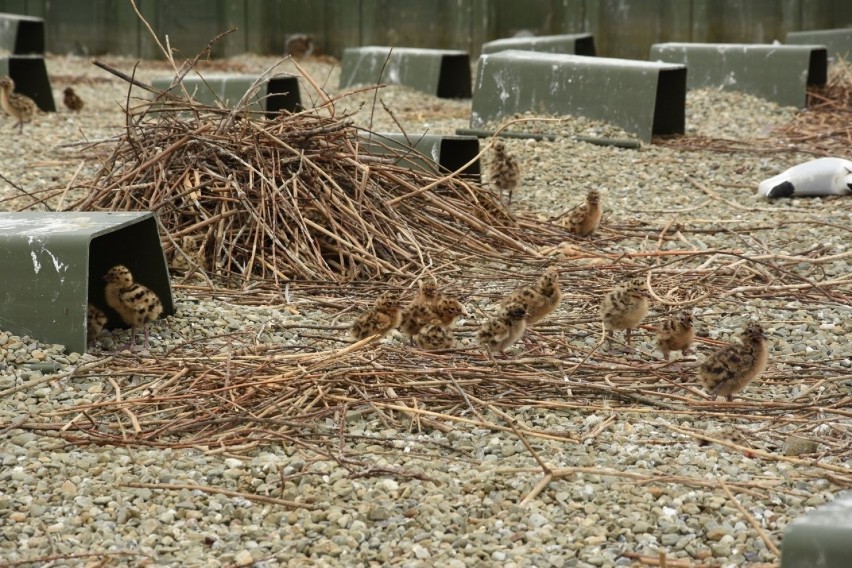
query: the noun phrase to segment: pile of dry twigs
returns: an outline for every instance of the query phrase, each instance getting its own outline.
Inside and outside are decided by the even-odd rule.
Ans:
[[[335,112],[335,101],[320,91],[324,104],[298,113],[282,112],[270,120],[247,111],[243,101],[231,110],[161,93],[127,110],[127,131],[114,144],[99,173],[79,186],[87,196],[70,207],[79,210],[152,210],[158,213],[168,255],[175,267],[187,266],[227,280],[271,279],[277,282],[299,279],[368,279],[411,273],[447,253],[493,254],[499,250],[523,251],[528,248],[522,232],[494,193],[451,172],[440,172],[437,165],[416,169],[399,164],[410,152],[375,142],[366,145],[363,131]],[[430,158],[418,156],[429,165]]]

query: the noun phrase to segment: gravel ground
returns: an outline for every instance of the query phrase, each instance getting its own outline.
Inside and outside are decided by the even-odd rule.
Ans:
[[[783,425],[737,413],[676,415],[649,408],[642,412],[619,413],[614,401],[564,405],[564,410],[517,408],[514,417],[533,428],[564,433],[580,443],[536,439],[535,452],[551,466],[579,468],[554,480],[528,504],[520,504],[542,476],[536,462],[515,434],[474,428],[418,432],[368,416],[348,423],[354,455],[368,456],[377,468],[400,468],[418,475],[353,477],[335,462],[293,445],[232,456],[204,448],[172,450],[70,444],[46,427],[68,421],[61,409],[113,395],[110,383],[61,377],[77,365],[108,356],[114,340],[105,335],[91,354],[82,355],[0,331],[0,564],[31,559],[33,565],[74,566],[325,566],[635,566],[665,553],[670,566],[776,566],[781,559],[763,537],[780,547],[783,528],[793,519],[834,497],[843,483],[822,469],[771,458],[784,450],[779,442],[791,431],[817,441],[820,451],[849,445],[850,421],[810,422],[791,410]],[[738,248],[800,256],[817,245],[839,258],[819,264],[823,279],[847,277],[852,213],[849,198],[759,202],[753,194],[759,181],[811,156],[789,152],[685,152],[660,144],[629,150],[583,144],[564,137],[552,142],[507,141],[525,167],[521,186],[515,193],[517,210],[550,217],[574,206],[591,186],[601,190],[606,208],[603,235],[646,229],[635,250]],[[30,194],[71,184],[74,177],[95,171],[62,144],[113,136],[124,124],[125,84],[79,58],[49,57],[48,68],[59,112],[41,115],[17,137],[0,118],[6,141],[0,149],[2,175]],[[831,379],[813,387],[833,401],[849,397],[852,335],[849,307],[828,301],[816,304],[767,295],[754,301],[737,296],[708,300],[696,309],[700,335],[726,341],[750,318],[763,320],[772,336],[769,375],[778,376],[818,362],[834,370]],[[298,315],[269,306],[246,307],[177,292],[177,315],[154,326],[152,358],[174,345],[256,326],[266,341],[299,342],[301,330],[285,324],[327,322],[335,315],[306,301],[299,305]],[[796,113],[744,95],[707,91],[689,93],[687,113],[688,134],[743,140],[764,136]],[[451,133],[467,124],[470,101],[445,101],[393,86],[378,95],[410,132]],[[754,401],[787,400],[803,394],[800,384],[758,380],[744,395]],[[351,111],[362,125],[370,121],[373,93],[360,93],[338,102],[338,112]],[[674,429],[711,433],[768,453],[769,457],[722,445],[703,446]],[[274,60],[248,56],[211,64],[209,68],[258,73]],[[3,211],[25,208],[33,201],[4,182],[0,187]],[[300,502],[297,508],[191,488],[195,485]],[[320,61],[306,64],[316,79],[336,93],[337,70]],[[70,84],[87,103],[80,115],[61,108],[61,91]],[[577,121],[547,128],[565,133],[612,134],[598,125]],[[169,71],[164,63],[142,62],[136,74],[144,82]],[[679,241],[657,241],[663,227],[724,230],[683,232]],[[377,106],[373,118],[374,130],[394,130],[394,120]],[[819,463],[849,468],[836,452],[826,451]],[[112,65],[129,72],[134,61],[109,58]],[[167,490],[126,486],[131,483],[169,485]],[[804,260],[790,269],[814,275]],[[651,352],[653,343],[646,336],[639,348]],[[699,360],[711,349],[701,346]]]

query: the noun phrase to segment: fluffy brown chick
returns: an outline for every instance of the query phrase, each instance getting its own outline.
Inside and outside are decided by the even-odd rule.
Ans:
[[[740,343],[732,343],[716,351],[701,364],[698,370],[699,378],[711,395],[711,400],[715,400],[718,395],[726,396],[729,402],[733,400],[733,395],[745,389],[747,385],[764,371],[767,365],[768,353],[764,331],[758,323],[753,322],[748,324],[740,335]]]
[[[87,307],[87,345],[92,343],[102,331],[107,322],[107,317],[105,313],[90,302]]]
[[[376,334],[384,335],[400,324],[401,316],[401,306],[399,297],[393,292],[388,291],[381,294],[377,299],[374,306],[362,313],[353,323],[350,332],[353,338],[361,340]]]
[[[420,281],[418,295],[402,310],[399,328],[402,333],[413,339],[414,336],[419,332],[421,327],[430,321],[435,315],[433,309],[439,298],[437,283],[433,281]]]
[[[558,267],[552,266],[547,268],[533,285],[521,287],[511,292],[500,304],[506,306],[512,303],[519,303],[524,306],[528,314],[526,321],[527,326],[537,323],[557,309],[562,298],[562,294],[559,279]]]
[[[155,320],[162,314],[163,307],[158,295],[142,284],[135,283],[131,272],[125,265],[116,265],[104,275],[104,279],[107,283],[105,287],[105,297],[108,306],[117,312],[125,323],[131,326],[130,347],[135,343],[135,335],[137,326],[143,328],[145,347],[149,347],[149,324]]]
[[[647,314],[649,309],[648,300],[648,295],[643,278],[637,278],[611,291],[604,296],[600,311],[607,337],[611,341],[614,330],[625,330],[625,337],[628,344],[631,340],[631,330],[637,326]]]
[[[24,123],[32,121],[37,109],[35,102],[30,98],[19,93],[14,92],[15,88],[15,83],[9,76],[0,77],[0,107],[9,115],[18,121],[13,126],[17,126],[21,134]]]
[[[666,360],[669,360],[669,355],[671,351],[680,351],[683,355],[687,354],[691,346],[695,336],[695,330],[693,326],[693,319],[691,313],[687,311],[683,311],[678,314],[666,320],[657,331],[657,346],[662,352]]]
[[[501,308],[496,316],[485,321],[477,332],[477,342],[486,349],[489,357],[493,359],[493,352],[495,351],[501,354],[522,336],[526,328],[527,312],[522,303],[511,303]]]
[[[430,350],[438,350],[449,349],[453,347],[455,342],[453,332],[443,324],[439,318],[433,317],[429,322],[425,324],[413,338],[415,345],[421,349]]]
[[[69,86],[63,90],[63,100],[64,104],[70,111],[77,112],[81,111],[84,106],[84,102],[76,93],[73,88]]]
[[[498,189],[502,198],[504,192],[508,191],[508,198],[505,203],[511,203],[514,189],[518,186],[521,175],[519,162],[516,157],[508,153],[505,146],[502,142],[496,141],[493,147],[493,154],[490,166],[490,180],[493,186]]]
[[[570,215],[567,222],[567,228],[572,232],[580,236],[589,236],[593,234],[599,226],[602,215],[602,210],[599,191],[594,190],[590,190],[587,194],[585,202],[577,207]]]
[[[412,339],[419,333],[422,327],[436,316],[431,306],[427,304],[413,302],[402,310],[400,317],[399,329],[405,335]]]
[[[461,315],[467,313],[463,305],[457,300],[444,295],[439,295],[433,305],[432,310],[439,320],[441,325],[446,326],[450,326]]]

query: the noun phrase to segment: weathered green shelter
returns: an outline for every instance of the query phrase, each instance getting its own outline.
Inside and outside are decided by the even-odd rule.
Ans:
[[[686,69],[683,65],[619,59],[508,50],[480,57],[475,84],[471,121],[471,128],[479,128],[488,123],[525,112],[548,115],[578,115],[614,124],[648,142],[652,136],[683,133],[685,122]]]
[[[45,343],[64,344],[69,351],[84,352],[86,348],[86,322],[87,304],[91,302],[105,311],[110,318],[109,327],[124,327],[123,321],[105,305],[103,275],[115,264],[125,264],[137,280],[156,292],[164,305],[163,317],[174,314],[174,307],[167,267],[158,234],[156,218],[149,212],[21,212],[17,213],[0,213],[0,264],[4,269],[4,284],[0,289],[0,328],[18,335],[27,335]]]

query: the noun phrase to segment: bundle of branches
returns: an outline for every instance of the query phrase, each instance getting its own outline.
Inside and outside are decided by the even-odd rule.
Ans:
[[[258,277],[276,280],[373,278],[394,274],[407,275],[432,262],[435,255],[459,254],[490,255],[527,250],[522,233],[495,194],[454,174],[399,166],[408,151],[367,140],[346,116],[336,116],[333,99],[301,113],[281,113],[269,120],[247,111],[242,101],[233,111],[163,94],[127,111],[127,127],[94,179],[80,184],[88,195],[71,207],[78,210],[155,210],[162,225],[166,250],[176,265],[188,264],[225,279]]]

